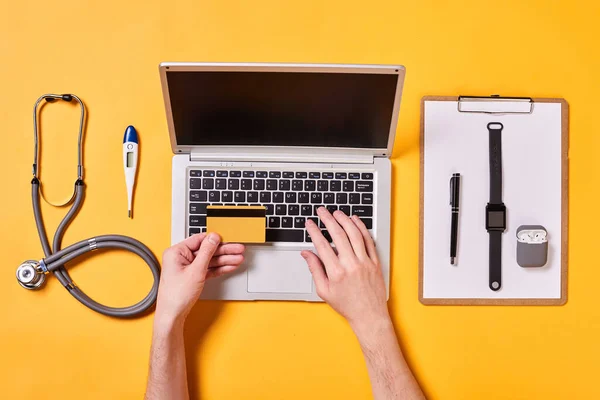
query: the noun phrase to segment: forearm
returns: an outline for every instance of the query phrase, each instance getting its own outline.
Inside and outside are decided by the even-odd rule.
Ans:
[[[175,399],[173,400],[189,399],[187,380],[185,353],[183,331],[183,322],[165,322],[155,318],[151,351],[149,374],[145,400],[152,400]]]
[[[392,323],[388,317],[372,323],[353,327],[358,339],[365,358],[372,386],[373,395],[376,400],[399,399],[425,399],[421,390],[405,360],[398,343]]]

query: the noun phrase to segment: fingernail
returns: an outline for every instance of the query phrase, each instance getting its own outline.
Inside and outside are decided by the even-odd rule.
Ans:
[[[313,221],[309,219],[310,220],[306,220],[305,225],[310,225],[315,223]]]
[[[321,206],[321,208],[320,206],[317,210],[318,213],[322,213],[325,209],[325,208]]]
[[[218,244],[220,240],[220,238],[218,234],[214,233],[210,233],[207,238],[210,243],[213,244]]]

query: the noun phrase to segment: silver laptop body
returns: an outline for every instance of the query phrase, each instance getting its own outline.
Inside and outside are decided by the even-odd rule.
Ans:
[[[243,266],[235,273],[207,282],[201,298],[231,300],[290,300],[319,301],[310,273],[299,251],[314,248],[303,227],[307,218],[317,221],[315,210],[319,206],[359,215],[368,226],[375,240],[389,296],[391,193],[391,157],[396,129],[405,73],[403,66],[366,65],[247,63],[161,63],[159,68],[172,150],[172,206],[171,243],[175,244],[195,233],[206,231],[206,206],[211,204],[264,205],[267,209],[267,244],[248,245]]]

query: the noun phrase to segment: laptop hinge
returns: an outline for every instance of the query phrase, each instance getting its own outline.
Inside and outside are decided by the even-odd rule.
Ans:
[[[213,162],[217,161],[228,162],[267,162],[290,163],[349,163],[374,164],[374,155],[362,152],[324,152],[316,150],[313,152],[285,151],[271,152],[259,152],[248,149],[245,151],[225,151],[218,149],[213,149],[209,151],[190,152],[190,161],[208,161]]]

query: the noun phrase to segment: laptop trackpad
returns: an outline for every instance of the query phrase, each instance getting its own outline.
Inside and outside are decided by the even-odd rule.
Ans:
[[[300,250],[279,250],[275,251],[262,249],[253,249],[249,248],[246,253],[248,269],[248,292],[253,293],[312,293],[312,277],[305,261],[300,255]]]

